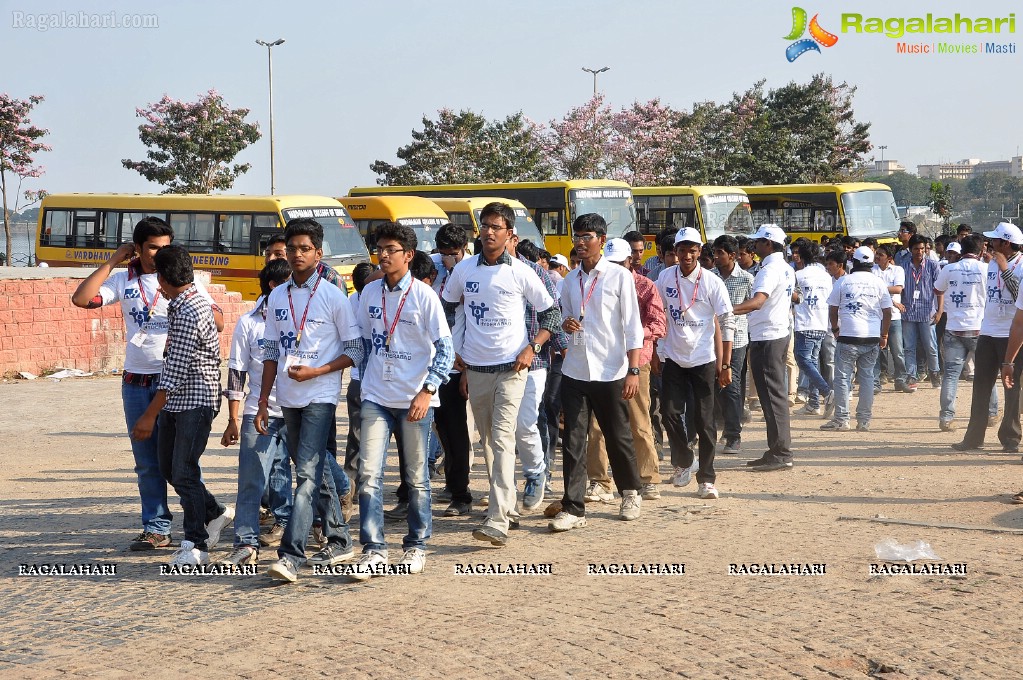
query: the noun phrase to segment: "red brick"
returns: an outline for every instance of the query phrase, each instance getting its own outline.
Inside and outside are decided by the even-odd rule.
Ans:
[[[36,308],[32,310],[32,317],[33,321],[38,322],[50,322],[52,314],[50,308]]]
[[[13,311],[8,308],[3,308],[5,309],[0,309],[0,324],[13,323],[14,321],[14,315]]]

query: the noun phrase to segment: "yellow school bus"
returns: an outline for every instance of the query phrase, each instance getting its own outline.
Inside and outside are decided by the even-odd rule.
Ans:
[[[706,243],[711,243],[721,235],[750,236],[754,230],[748,195],[740,188],[725,186],[658,186],[654,187],[634,187],[639,230],[647,240],[647,251],[655,250],[654,240],[658,232],[666,228],[678,229],[687,228],[697,229]]]
[[[882,243],[894,243],[898,232],[899,217],[891,188],[881,183],[838,183],[834,184],[804,184],[747,186],[743,187],[749,197],[754,224],[774,223],[783,228],[793,241],[802,236],[818,242],[823,235],[829,238],[851,236],[861,240],[868,237],[875,237]]]
[[[608,223],[608,238],[618,237],[636,228],[636,216],[632,191],[627,183],[610,180],[582,179],[545,182],[512,182],[506,183],[354,187],[349,192],[350,197],[384,194],[413,195],[427,197],[494,197],[518,200],[531,212],[544,237],[546,249],[552,253],[569,256],[572,250],[571,223],[580,215],[588,213],[600,213]]]
[[[430,200],[414,196],[361,196],[356,199],[345,197],[338,198],[355,221],[371,255],[373,263],[377,264],[375,230],[382,224],[391,222],[410,227],[415,231],[418,243],[417,249],[429,253],[436,247],[435,240],[438,229],[449,221],[446,213]]]
[[[479,236],[480,213],[486,205],[493,202],[504,202],[514,211],[516,233],[520,241],[528,240],[540,248],[546,248],[545,241],[531,214],[521,202],[513,199],[492,197],[431,198],[447,215],[451,223],[462,227],[466,232],[471,247]]]
[[[211,272],[212,281],[242,294],[245,299],[255,300],[259,295],[258,273],[264,265],[263,251],[269,238],[282,230],[288,220],[310,216],[324,227],[323,261],[340,273],[351,291],[351,272],[357,263],[369,260],[369,254],[354,222],[339,202],[332,198],[302,195],[240,196],[177,194],[73,194],[50,194],[42,200],[37,231],[36,256],[50,266],[94,267],[106,261],[119,244],[131,241],[134,227],[143,217],[155,216],[167,221],[174,230],[174,241],[190,250],[195,268]]]

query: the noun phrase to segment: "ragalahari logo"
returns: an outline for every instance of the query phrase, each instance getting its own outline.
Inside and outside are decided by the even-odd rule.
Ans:
[[[837,36],[823,29],[819,24],[817,14],[810,20],[808,29],[811,38],[804,38],[800,39],[807,30],[807,12],[799,7],[792,7],[792,31],[783,39],[790,40],[795,40],[786,50],[786,57],[789,62],[793,62],[803,54],[811,50],[821,52],[819,45],[826,47],[834,46],[838,40]]]

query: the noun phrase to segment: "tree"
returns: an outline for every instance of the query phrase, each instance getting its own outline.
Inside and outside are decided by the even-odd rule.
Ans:
[[[213,89],[194,102],[175,101],[166,95],[158,102],[136,110],[136,115],[148,121],[138,127],[140,140],[148,148],[146,161],[121,160],[124,167],[138,172],[148,180],[166,186],[165,193],[196,193],[207,194],[213,191],[231,189],[237,177],[251,169],[249,164],[231,164],[238,154],[261,137],[258,124],[245,122],[249,109],[230,109],[222,96]]]
[[[673,152],[682,141],[682,128],[679,123],[680,113],[662,104],[658,98],[644,103],[634,102],[632,106],[613,114],[611,122],[613,133],[610,178],[626,182],[634,186],[654,186],[670,184],[675,173]]]
[[[896,203],[901,206],[922,205],[927,205],[931,202],[930,193],[930,182],[926,180],[902,171],[898,171],[886,176],[870,177],[865,178],[865,181],[878,182],[886,185],[891,188]]]
[[[438,111],[436,120],[422,116],[423,130],[412,130],[412,143],[397,149],[396,156],[405,163],[395,165],[382,160],[376,161],[369,166],[378,176],[377,183],[381,185],[480,183],[545,180],[551,177],[551,169],[544,156],[540,127],[518,112],[500,121],[488,121],[485,117],[470,110],[457,112],[446,108]]]
[[[3,218],[6,244],[5,253],[5,260],[9,265],[12,255],[12,238],[10,226],[10,213],[7,192],[7,179],[10,174],[18,177],[17,194],[29,201],[28,206],[40,199],[44,193],[27,191],[21,194],[21,187],[24,179],[40,177],[45,170],[40,166],[36,166],[34,157],[38,152],[51,150],[51,147],[39,141],[49,131],[32,125],[29,116],[33,108],[44,100],[43,96],[33,95],[26,100],[14,99],[4,92],[0,97],[0,194],[2,198]],[[13,211],[18,209],[17,198]]]
[[[545,149],[555,173],[559,176],[567,179],[580,178],[606,178],[615,166],[614,135],[614,115],[601,94],[597,94],[583,105],[570,110],[561,121],[551,120],[546,137]]]
[[[943,232],[947,234],[949,226],[949,221],[953,208],[953,197],[951,187],[940,182],[932,182],[930,186],[931,205],[932,211],[942,219],[943,223]]]

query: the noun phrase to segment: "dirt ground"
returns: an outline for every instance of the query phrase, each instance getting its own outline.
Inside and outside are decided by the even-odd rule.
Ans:
[[[877,398],[872,432],[819,432],[820,418],[792,417],[796,467],[789,472],[751,473],[742,464],[763,453],[764,429],[759,418],[744,431],[742,455],[717,457],[719,500],[704,502],[695,497],[695,482],[684,490],[662,485],[662,500],[645,502],[639,521],[618,522],[616,505],[588,506],[589,526],[563,534],[550,534],[541,515],[526,515],[504,550],[474,542],[469,531],[482,517],[446,518],[434,503],[434,531],[425,575],[382,577],[358,585],[341,576],[314,576],[307,568],[296,585],[276,585],[263,573],[275,554],[265,550],[256,576],[160,576],[171,551],[130,553],[126,545],[139,530],[137,490],[116,377],[0,383],[0,674],[5,677],[371,677],[520,678],[524,677],[853,678],[1020,678],[1022,534],[881,523],[873,517],[1023,531],[1023,506],[1010,505],[1009,496],[1023,488],[1021,458],[990,444],[985,451],[958,454],[947,447],[960,439],[970,400],[969,384],[959,391],[960,432],[942,434],[937,427],[937,390],[922,386],[916,395],[885,393]],[[966,564],[966,574],[871,575],[876,543],[886,539],[927,542],[946,565]],[[237,451],[218,446],[226,414],[222,411],[203,460],[204,477],[218,499],[234,502]],[[115,564],[117,574],[102,576],[18,576],[20,565]],[[826,564],[824,575],[729,575],[730,564]],[[650,564],[684,563],[684,575],[587,575],[588,565]],[[551,575],[457,575],[468,564],[501,565],[551,563]],[[399,553],[403,526],[388,524],[392,555]],[[475,467],[472,486],[477,497],[487,488],[482,466]],[[174,532],[180,537],[180,507],[173,496]],[[388,477],[389,493],[395,486],[393,466]],[[554,488],[562,489],[559,462]]]

